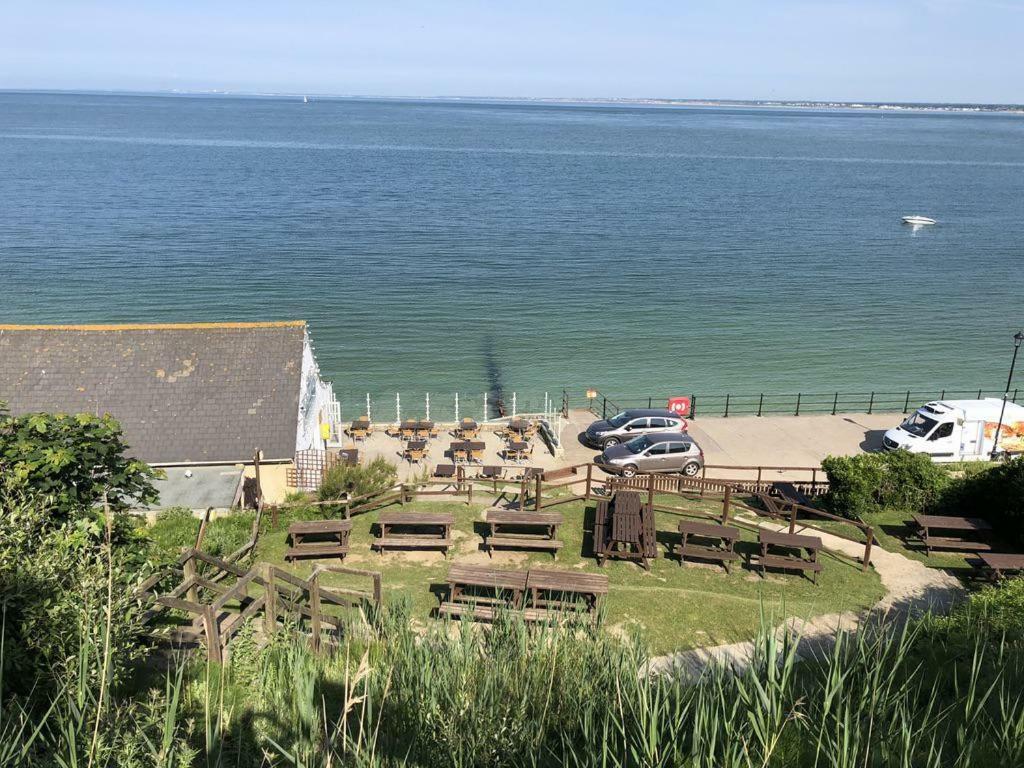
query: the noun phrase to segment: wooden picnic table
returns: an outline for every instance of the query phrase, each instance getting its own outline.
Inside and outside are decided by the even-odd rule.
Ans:
[[[523,462],[530,451],[530,443],[523,441],[510,441],[505,452],[508,459],[515,462]]]
[[[349,550],[349,537],[352,527],[351,519],[336,520],[304,521],[289,524],[288,535],[291,545],[284,555],[287,562],[300,557],[338,557],[343,559]]]
[[[740,529],[716,523],[684,520],[679,522],[678,529],[681,535],[681,540],[677,552],[682,566],[687,556],[698,559],[706,559],[720,561],[728,574],[731,561],[740,559],[739,554],[735,552],[735,543],[740,537]]]
[[[383,553],[385,547],[400,547],[422,549],[440,548],[446,553],[451,544],[451,529],[454,524],[454,516],[449,513],[422,513],[386,512],[380,514],[377,524],[381,534],[372,541],[372,548],[377,548]]]
[[[526,588],[530,595],[530,609],[524,611],[528,620],[543,620],[544,614],[553,609],[560,610],[574,607],[581,598],[588,612],[595,613],[599,599],[608,593],[608,577],[603,575],[555,570],[537,569],[531,568],[528,573]]]
[[[486,446],[485,442],[481,441],[468,441],[467,446],[470,461],[476,463],[482,463]]]
[[[621,490],[615,493],[611,499],[602,499],[597,503],[593,540],[594,551],[599,566],[603,566],[607,559],[637,559],[645,569],[650,569],[650,561],[658,556],[653,510],[647,508],[636,491]]]
[[[504,570],[472,565],[452,564],[445,580],[449,589],[447,600],[441,603],[439,613],[443,615],[459,616],[468,614],[480,619],[493,619],[497,608],[522,609],[527,581],[527,571]]]
[[[367,439],[371,431],[371,426],[368,418],[360,418],[352,421],[349,428],[349,435],[355,440],[363,440]]]
[[[469,457],[470,445],[469,441],[455,441],[450,444],[449,449],[453,462],[463,462],[468,461]]]
[[[417,463],[425,458],[426,452],[427,442],[423,440],[415,440],[407,443],[404,454],[406,459],[412,463]]]
[[[817,553],[824,545],[819,537],[780,532],[759,528],[759,539],[761,550],[759,564],[762,578],[765,578],[765,569],[769,567],[785,570],[811,571],[815,585],[817,576],[822,569],[822,565],[817,559]],[[772,553],[771,549],[798,550],[797,554]],[[810,557],[804,558],[802,553],[805,549]]]
[[[987,570],[994,582],[1005,578],[1007,573],[1018,573],[1024,570],[1024,554],[994,553],[982,552],[976,555],[982,566],[979,570]]]
[[[476,437],[479,435],[480,429],[479,424],[475,421],[471,419],[464,419],[456,426],[456,434],[463,439],[471,439]]]
[[[974,517],[942,516],[914,514],[913,519],[918,527],[918,534],[924,544],[927,554],[930,555],[933,549],[941,549],[959,551],[974,551],[981,552],[991,550],[989,543],[959,536],[932,536],[932,530],[949,531],[956,531],[965,533],[987,535],[991,530],[991,525],[983,519]]]
[[[557,540],[557,529],[564,522],[561,514],[498,509],[493,509],[486,512],[485,519],[488,529],[484,544],[490,556],[496,546],[518,549],[526,549],[549,550],[554,558],[564,542]]]

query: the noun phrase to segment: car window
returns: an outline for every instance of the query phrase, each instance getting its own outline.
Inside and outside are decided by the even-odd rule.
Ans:
[[[646,418],[641,418],[633,420],[630,424],[629,427],[633,429],[643,429],[647,427],[648,419]]]
[[[929,439],[934,440],[945,438],[952,435],[954,423],[948,422],[939,425]]]
[[[691,444],[687,443],[673,443],[670,448],[669,453],[686,453],[690,450]]]
[[[648,451],[646,455],[649,456],[659,456],[664,454],[668,452],[669,444],[665,443],[657,443],[651,447]]]
[[[650,428],[656,428],[661,429],[666,428],[669,424],[668,420],[664,418],[652,417],[650,420]]]

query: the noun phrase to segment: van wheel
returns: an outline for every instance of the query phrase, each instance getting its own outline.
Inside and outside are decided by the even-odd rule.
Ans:
[[[685,465],[682,470],[682,474],[688,477],[694,477],[699,473],[700,469],[700,465],[696,462],[692,462]]]
[[[612,446],[618,445],[620,442],[618,438],[612,437],[604,440],[602,444],[605,449]]]
[[[626,465],[622,470],[622,475],[627,478],[632,478],[637,474],[638,468],[634,465]]]

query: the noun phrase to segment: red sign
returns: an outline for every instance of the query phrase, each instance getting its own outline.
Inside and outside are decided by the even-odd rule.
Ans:
[[[667,408],[669,410],[682,417],[686,417],[690,415],[691,405],[691,398],[687,396],[669,398]]]

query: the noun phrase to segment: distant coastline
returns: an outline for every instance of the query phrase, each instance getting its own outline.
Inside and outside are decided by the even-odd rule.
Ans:
[[[837,101],[772,99],[768,100],[656,98],[488,96],[399,96],[368,94],[348,94],[239,91],[220,89],[174,89],[151,91],[53,89],[0,89],[0,93],[80,94],[140,96],[258,98],[307,98],[325,100],[414,101],[461,103],[514,103],[556,105],[585,105],[636,107],[692,107],[843,110],[893,112],[989,113],[1024,115],[1024,104],[995,104],[960,102]]]

